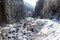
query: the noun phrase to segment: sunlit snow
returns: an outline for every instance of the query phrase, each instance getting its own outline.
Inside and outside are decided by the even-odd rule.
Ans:
[[[35,7],[36,3],[37,0],[23,0],[26,2],[30,4]]]

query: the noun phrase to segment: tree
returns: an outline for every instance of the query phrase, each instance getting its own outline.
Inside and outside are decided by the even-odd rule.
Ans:
[[[24,6],[23,0],[5,0],[5,11],[7,19],[7,20],[9,23],[13,23],[14,21],[18,21],[23,18],[25,17]]]
[[[5,10],[5,1],[4,0],[0,0],[0,24],[4,23],[8,23],[7,22],[6,20],[8,19],[6,19]]]
[[[33,15],[34,17],[39,16],[43,17],[40,15],[42,15],[41,10],[42,12],[44,1],[45,0],[38,0],[38,2],[36,4],[35,9],[35,13]]]
[[[60,6],[60,0],[44,0],[43,13],[44,18],[43,16],[43,18],[53,19],[54,18],[59,19],[60,17],[59,18],[60,14],[60,8],[59,10]]]

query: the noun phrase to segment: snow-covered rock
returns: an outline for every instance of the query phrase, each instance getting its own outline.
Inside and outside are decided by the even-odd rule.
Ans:
[[[23,23],[18,25],[16,24],[12,25],[10,24],[12,26],[1,28],[0,29],[3,34],[1,35],[8,38],[8,40],[60,40],[60,23],[56,22],[52,20],[46,19],[39,19],[28,17],[30,18],[26,18],[26,19]],[[16,28],[15,26],[16,25]],[[19,25],[20,25],[20,26],[19,27]]]
[[[57,22],[47,19],[37,19],[34,21],[35,22],[29,25],[33,25],[35,26],[35,28],[33,28],[38,31],[38,33],[34,34],[31,36],[33,40],[60,40],[60,24]],[[32,22],[31,20],[30,24]],[[39,30],[36,29],[41,29]],[[36,26],[36,25],[37,25],[38,26]],[[32,27],[33,27],[34,26],[32,26]]]

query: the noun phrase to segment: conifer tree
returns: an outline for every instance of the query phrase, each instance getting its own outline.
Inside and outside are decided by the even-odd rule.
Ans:
[[[41,12],[43,8],[44,0],[38,0],[35,7],[35,13],[33,15],[34,17],[38,16],[42,17],[42,13]]]

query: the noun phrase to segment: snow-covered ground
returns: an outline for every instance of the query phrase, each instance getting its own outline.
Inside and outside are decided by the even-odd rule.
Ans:
[[[39,19],[28,17],[30,18],[26,18],[25,22],[24,20],[23,23],[19,24],[16,24],[16,23],[12,25],[11,24],[6,26],[7,27],[1,28],[0,29],[0,37],[2,34],[2,38],[5,38],[7,40],[60,40],[60,23],[56,21],[56,23],[54,20],[44,19]]]

